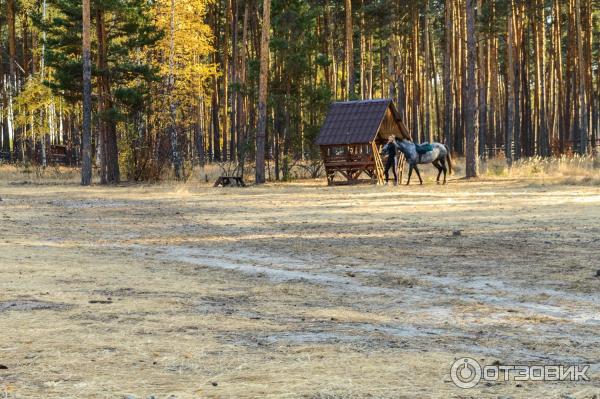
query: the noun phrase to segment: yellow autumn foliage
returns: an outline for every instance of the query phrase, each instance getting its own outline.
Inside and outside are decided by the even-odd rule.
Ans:
[[[174,29],[172,33],[174,46],[174,62],[173,71],[174,81],[173,94],[179,104],[183,106],[196,104],[198,100],[203,94],[206,80],[217,73],[217,66],[211,63],[209,57],[215,51],[212,45],[213,37],[211,28],[205,21],[207,9],[212,0],[174,0]],[[153,50],[154,57],[153,62],[158,69],[161,77],[166,81],[169,75],[169,63],[171,32],[170,26],[171,18],[171,0],[157,0],[154,4],[154,13],[155,23],[158,29],[163,32],[163,36]]]
[[[52,94],[51,90],[36,77],[32,77],[27,80],[20,93],[14,99],[14,123],[16,128],[25,127],[29,127],[32,134],[39,137],[42,133],[47,133],[47,126],[44,126],[47,120],[39,116],[48,110],[49,107],[56,104],[57,100]]]

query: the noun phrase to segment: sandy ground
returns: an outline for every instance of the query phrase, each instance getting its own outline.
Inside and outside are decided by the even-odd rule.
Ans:
[[[372,186],[327,188],[320,182],[234,189],[215,189],[198,185],[134,186],[81,188],[74,184],[24,184],[0,181],[0,366],[0,398],[232,398],[255,397],[312,398],[600,398],[600,278],[594,276],[600,268],[600,187],[555,184],[532,181],[453,181],[447,186],[376,187]],[[591,364],[590,382],[492,382],[467,390],[455,387],[449,378],[452,361],[467,355],[485,364]]]

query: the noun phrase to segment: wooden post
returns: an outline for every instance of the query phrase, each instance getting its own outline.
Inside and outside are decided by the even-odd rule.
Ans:
[[[402,185],[404,167],[405,159],[405,157],[403,153],[401,153],[398,159],[398,163],[396,171],[398,178],[398,183]],[[399,168],[399,172],[398,170]]]
[[[377,184],[382,185],[383,185],[384,177],[384,169],[381,157],[379,153],[377,144],[376,143],[374,139],[371,143],[373,151],[373,156],[375,164],[375,172],[377,179]]]

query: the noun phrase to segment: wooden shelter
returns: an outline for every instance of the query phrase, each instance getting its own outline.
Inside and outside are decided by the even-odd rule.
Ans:
[[[390,135],[410,140],[410,135],[391,99],[379,99],[375,100],[336,102],[331,105],[316,142],[320,147],[329,185],[340,184],[354,184],[362,182],[383,183],[384,177],[383,163],[380,154],[382,146],[386,143]],[[346,180],[335,180],[339,176]]]

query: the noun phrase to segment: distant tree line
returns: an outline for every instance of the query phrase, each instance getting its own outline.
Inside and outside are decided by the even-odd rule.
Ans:
[[[600,143],[600,8],[597,0],[161,0],[90,0],[91,118],[91,158],[105,184],[122,179],[154,180],[170,170],[176,178],[184,178],[194,165],[228,161],[256,163],[257,175],[265,163],[275,168],[271,178],[279,179],[294,160],[319,158],[314,140],[332,101],[393,97],[415,141],[443,141],[457,154],[467,156],[467,175],[476,176],[479,159],[502,156],[510,163],[523,157],[593,152]],[[74,161],[79,162],[82,137],[82,2],[78,0],[1,0],[0,29],[0,97],[0,154],[7,160],[46,163],[48,149],[59,144],[68,147]]]

